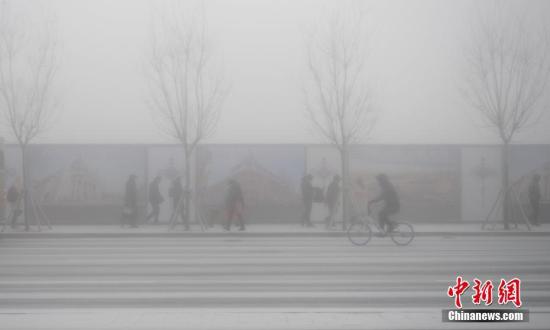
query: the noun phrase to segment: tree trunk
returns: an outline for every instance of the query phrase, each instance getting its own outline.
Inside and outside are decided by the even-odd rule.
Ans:
[[[29,231],[30,227],[29,228],[30,215],[29,194],[31,193],[29,189],[28,178],[28,162],[27,160],[28,156],[27,145],[23,144],[20,144],[21,153],[22,169],[22,175],[21,180],[22,178],[23,210],[23,216],[25,227],[25,231]]]
[[[510,194],[509,171],[509,141],[504,141],[502,148],[502,157],[501,161],[502,177],[503,201],[502,206],[502,218],[505,230],[509,229],[510,217],[510,207],[511,209],[510,200]]]
[[[342,175],[342,229],[346,231],[349,214],[348,216],[349,209],[349,165],[349,154],[348,145],[343,145],[340,153],[341,157]]]
[[[184,220],[186,224],[189,224],[190,211],[191,189],[191,171],[190,166],[191,162],[190,158],[191,158],[190,152],[187,147],[184,147],[185,153],[184,158],[185,168],[184,173],[185,177],[184,196]]]

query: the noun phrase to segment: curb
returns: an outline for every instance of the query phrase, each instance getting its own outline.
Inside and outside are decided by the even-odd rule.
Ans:
[[[307,232],[303,233],[297,232],[238,232],[231,233],[219,232],[169,232],[161,233],[157,232],[153,233],[108,233],[87,232],[77,233],[34,232],[25,232],[23,233],[0,233],[0,239],[36,238],[47,239],[96,238],[139,238],[172,237],[188,237],[192,238],[203,237],[207,238],[218,237],[222,238],[233,237],[245,238],[248,237],[264,237],[268,238],[279,237],[283,238],[308,237],[347,237],[346,232]],[[511,231],[503,232],[493,232],[488,231],[484,232],[416,232],[415,237],[545,237],[550,236],[550,232],[515,232]],[[375,233],[374,236],[380,236]]]

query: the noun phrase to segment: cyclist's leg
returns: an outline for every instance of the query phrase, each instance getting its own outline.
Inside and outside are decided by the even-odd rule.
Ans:
[[[388,211],[386,207],[384,207],[379,213],[378,215],[379,225],[382,230],[386,232],[387,232],[386,225],[388,225],[389,221],[388,216]]]
[[[332,207],[331,211],[330,224],[331,227],[335,227],[336,225],[336,216],[338,209],[338,204],[334,204]]]
[[[328,205],[328,215],[326,219],[326,228],[329,229],[332,227],[334,221],[335,213],[335,205],[331,204]]]
[[[388,227],[387,232],[391,232],[392,231],[396,228],[396,223],[392,220],[388,218],[390,217],[388,216],[393,215],[398,213],[398,209],[392,208],[388,208],[387,211],[387,225]]]

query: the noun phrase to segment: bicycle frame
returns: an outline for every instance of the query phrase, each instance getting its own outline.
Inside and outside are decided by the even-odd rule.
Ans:
[[[348,238],[354,245],[363,246],[369,242],[374,232],[374,236],[385,237],[389,236],[394,243],[401,246],[408,245],[414,238],[414,228],[409,224],[405,222],[399,222],[391,221],[393,227],[390,231],[386,231],[371,214],[369,207],[366,212],[358,213],[353,217],[353,221],[347,231]],[[377,229],[373,231],[372,227]]]
[[[375,227],[378,234],[385,235],[387,234],[386,230],[385,230],[379,225],[379,221],[372,215],[372,211],[370,206],[368,206],[366,211],[360,212],[353,216],[352,219],[358,219],[362,222],[367,224],[367,225],[371,226],[371,225]],[[351,225],[355,222],[353,221],[352,221],[350,225]]]

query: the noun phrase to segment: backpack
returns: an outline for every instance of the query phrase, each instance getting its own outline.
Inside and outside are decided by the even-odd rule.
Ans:
[[[8,202],[13,203],[17,202],[17,201],[19,197],[19,193],[15,187],[16,186],[11,186],[8,191],[7,193],[7,197],[6,198]]]

